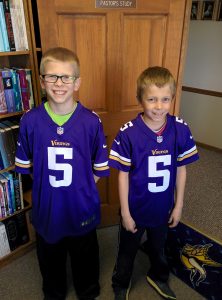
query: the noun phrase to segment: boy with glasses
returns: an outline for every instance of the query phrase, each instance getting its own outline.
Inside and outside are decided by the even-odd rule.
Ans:
[[[71,51],[65,48],[58,47],[46,51],[42,58],[40,66],[40,79],[42,88],[46,90],[47,100],[38,107],[27,112],[21,119],[16,158],[16,171],[25,174],[33,174],[32,203],[32,218],[37,237],[37,253],[40,269],[43,279],[43,285],[44,299],[65,299],[67,290],[66,273],[66,261],[68,252],[70,257],[74,285],[78,298],[82,300],[93,300],[99,295],[99,255],[96,228],[100,221],[100,203],[96,183],[100,177],[109,175],[106,143],[101,122],[97,115],[84,107],[80,102],[74,99],[74,93],[78,91],[81,83],[78,57]]]

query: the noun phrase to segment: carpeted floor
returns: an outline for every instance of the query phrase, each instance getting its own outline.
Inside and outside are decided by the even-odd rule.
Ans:
[[[221,200],[222,202],[222,154],[214,151],[204,149],[199,147],[200,161],[188,167],[188,174],[183,217],[183,221],[206,234],[221,241],[222,223],[221,215],[222,211]],[[35,254],[34,250],[10,264],[0,269],[0,300],[39,300],[43,299],[41,288],[41,279]],[[98,235],[100,247],[101,265],[101,293],[100,300],[110,300],[114,299],[111,287],[111,275],[115,260],[117,244],[117,238],[118,226],[113,226],[98,230]],[[148,257],[143,253],[140,250],[136,258],[130,295],[130,300],[155,300],[162,299],[146,282],[145,276],[149,263]],[[197,300],[205,299],[173,275],[170,276],[170,285],[175,292],[178,300],[186,300],[188,299]],[[71,284],[71,276],[69,276],[70,282],[67,300],[77,300],[76,296]]]

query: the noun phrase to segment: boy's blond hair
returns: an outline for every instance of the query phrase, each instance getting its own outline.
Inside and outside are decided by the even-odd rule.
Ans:
[[[172,93],[172,97],[176,96],[175,95],[176,89],[176,83],[172,75],[169,70],[163,67],[157,66],[153,66],[155,67],[150,67],[144,70],[140,75],[137,80],[137,98],[139,102],[142,102],[142,98],[145,91],[148,88],[152,85],[155,85],[160,88],[166,85],[167,84],[169,84]]]
[[[43,75],[44,75],[45,69],[45,64],[49,62],[57,61],[62,62],[67,62],[71,64],[73,64],[75,74],[72,74],[76,77],[79,77],[80,75],[80,68],[79,60],[76,54],[72,51],[66,48],[60,47],[56,47],[54,48],[48,49],[43,55],[41,60],[40,67],[40,74]]]

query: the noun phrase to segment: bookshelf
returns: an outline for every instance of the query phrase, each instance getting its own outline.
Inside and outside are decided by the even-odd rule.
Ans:
[[[36,47],[36,35],[35,31],[38,32],[38,29],[34,28],[34,23],[37,23],[32,19],[38,17],[33,15],[33,9],[35,9],[34,5],[36,5],[35,1],[27,0],[23,0],[24,11],[26,30],[27,32],[28,50],[5,52],[0,52],[0,64],[2,69],[3,67],[10,68],[14,67],[19,68],[30,69],[32,74],[32,87],[34,99],[35,107],[40,103],[41,96],[38,71],[38,57],[41,52],[41,47],[39,43]],[[6,255],[0,258],[0,267],[1,267],[9,263],[16,258],[23,255],[35,246],[35,235],[34,231],[30,222],[31,200],[31,191],[29,190],[23,193],[24,204],[24,208],[20,210],[15,212],[11,215],[6,217],[0,218],[0,222],[7,220],[11,218],[15,218],[19,213],[24,212],[26,220],[28,231],[29,237],[29,241],[23,245],[20,246]],[[4,120],[18,120],[23,115],[24,111],[14,112],[0,114],[0,122]],[[0,174],[14,169],[14,165],[0,171]]]

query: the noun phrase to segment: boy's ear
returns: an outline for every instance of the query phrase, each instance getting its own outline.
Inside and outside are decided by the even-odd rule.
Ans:
[[[74,91],[78,91],[80,87],[81,83],[81,77],[79,77],[75,80],[74,85]]]
[[[45,83],[41,75],[40,76],[40,84],[42,89],[45,89]]]

